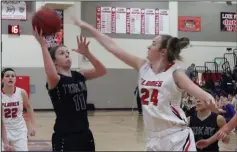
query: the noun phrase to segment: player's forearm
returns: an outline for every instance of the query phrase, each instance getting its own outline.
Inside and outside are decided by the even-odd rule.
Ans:
[[[58,77],[58,74],[52,59],[50,55],[49,51],[46,45],[42,45],[41,48],[42,48],[42,52],[44,64],[45,71],[47,76],[49,77],[47,78],[55,79],[55,81]]]
[[[214,135],[207,139],[208,143],[210,144],[208,145],[212,144],[218,140],[217,134]]]
[[[29,113],[29,117],[30,121],[34,128],[36,125],[34,114],[33,108],[30,106],[27,108],[27,112]]]
[[[90,25],[89,25],[85,28],[92,33],[94,37],[102,46],[106,48],[109,52],[114,53],[118,50],[120,49],[116,49],[117,47],[116,43],[108,36],[100,32],[92,26]]]
[[[89,61],[90,61],[94,68],[96,72],[102,76],[107,72],[107,71],[104,65],[92,54],[90,54],[92,53],[88,51],[87,55],[86,53],[85,55]]]
[[[2,140],[4,144],[7,144],[8,142],[6,131],[6,129],[4,123],[2,121],[2,127],[1,131],[2,135]]]
[[[234,117],[220,130],[224,129],[223,130],[224,132],[228,134],[229,133],[236,127],[237,127],[237,112]]]

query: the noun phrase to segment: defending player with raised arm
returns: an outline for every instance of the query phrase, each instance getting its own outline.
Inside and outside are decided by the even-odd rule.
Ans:
[[[187,125],[187,119],[183,110],[179,107],[181,99],[182,90],[197,98],[203,100],[212,111],[216,111],[215,99],[208,93],[201,89],[195,84],[192,82],[175,62],[175,60],[181,60],[180,51],[189,45],[189,38],[179,38],[168,35],[160,35],[154,38],[151,44],[148,48],[148,54],[147,56],[148,62],[144,59],[140,58],[128,53],[118,46],[116,44],[111,38],[95,29],[94,27],[80,20],[76,20],[76,18],[72,17],[76,25],[90,32],[99,43],[106,48],[106,50],[115,55],[116,57],[135,69],[139,70],[139,79],[138,83],[143,107],[143,113],[146,129],[148,133],[147,151],[161,151],[165,150],[172,151],[196,151],[196,147],[192,130]],[[167,143],[173,143],[168,146]]]
[[[96,58],[91,53],[89,49],[89,42],[87,42],[86,37],[78,36],[77,39],[77,49],[72,50],[83,55],[91,62],[94,68],[88,69],[82,69],[79,71],[71,70],[71,66],[72,62],[67,47],[63,45],[57,45],[48,50],[46,41],[42,35],[42,31],[38,32],[36,28],[33,32],[35,37],[39,43],[42,50],[45,72],[47,76],[47,80],[46,87],[52,103],[56,114],[56,118],[54,128],[54,132],[52,136],[52,145],[53,151],[95,151],[95,146],[92,132],[89,128],[89,125],[87,111],[87,88],[86,81],[100,77],[106,74],[106,69],[104,65]]]

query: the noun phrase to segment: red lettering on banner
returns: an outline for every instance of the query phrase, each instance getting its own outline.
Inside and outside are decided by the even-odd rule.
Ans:
[[[99,31],[101,31],[101,7],[97,7],[96,10],[96,29]]]
[[[159,35],[159,10],[157,9],[155,9],[155,35]]]
[[[130,34],[130,8],[127,8],[126,13],[126,33],[129,34]]]
[[[145,9],[141,9],[141,34],[145,34]]]
[[[112,27],[111,31],[112,33],[116,33],[116,10],[113,6],[112,11],[112,15],[111,19],[112,17],[111,22],[111,29]]]

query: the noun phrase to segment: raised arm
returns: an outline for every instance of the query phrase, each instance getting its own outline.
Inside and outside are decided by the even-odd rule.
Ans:
[[[34,29],[33,33],[35,37],[39,43],[41,47],[42,51],[43,58],[44,62],[44,66],[45,70],[47,76],[48,88],[51,89],[55,88],[58,83],[60,79],[60,77],[57,73],[57,71],[52,59],[49,53],[49,50],[48,50],[46,41],[42,35],[42,31],[38,32],[36,27],[35,30]]]
[[[215,101],[213,97],[208,93],[199,87],[190,80],[185,73],[180,70],[178,70],[173,73],[174,79],[178,87],[191,95],[206,102],[207,106],[211,109],[210,110],[217,113],[218,109],[216,107]]]
[[[89,42],[86,41],[86,37],[78,36],[77,38],[78,48],[72,50],[83,55],[89,60],[94,67],[95,68],[87,69],[80,69],[80,71],[79,72],[84,75],[87,80],[89,80],[97,78],[102,76],[106,74],[107,71],[104,65],[90,52],[88,46],[89,46]]]
[[[82,28],[87,30],[91,33],[92,33],[95,39],[107,50],[114,55],[119,59],[128,65],[134,68],[135,69],[140,69],[141,66],[146,62],[145,60],[131,54],[125,51],[116,44],[111,38],[104,34],[100,32],[92,26],[80,20],[76,20],[75,18],[72,18],[76,25]]]

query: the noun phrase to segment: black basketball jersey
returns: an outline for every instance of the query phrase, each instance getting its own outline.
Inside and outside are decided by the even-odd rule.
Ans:
[[[85,81],[86,81],[85,77],[81,74],[80,73],[75,71],[71,71],[72,75],[72,77],[59,74],[61,78],[59,82],[55,88],[49,90],[47,86],[49,85],[47,83],[46,86],[47,89],[52,102],[56,115],[56,119],[54,127],[54,131],[60,133],[67,133],[80,132],[88,129],[89,128],[89,124],[87,114],[87,89]]]
[[[194,134],[195,140],[196,142],[202,139],[207,139],[214,135],[218,130],[219,128],[217,124],[217,117],[218,115],[214,113],[212,113],[204,120],[203,121],[198,118],[196,112],[194,116],[193,114],[190,118],[190,126],[192,129]],[[200,151],[219,151],[218,142],[217,140],[216,142],[201,150],[199,149],[196,150]]]

